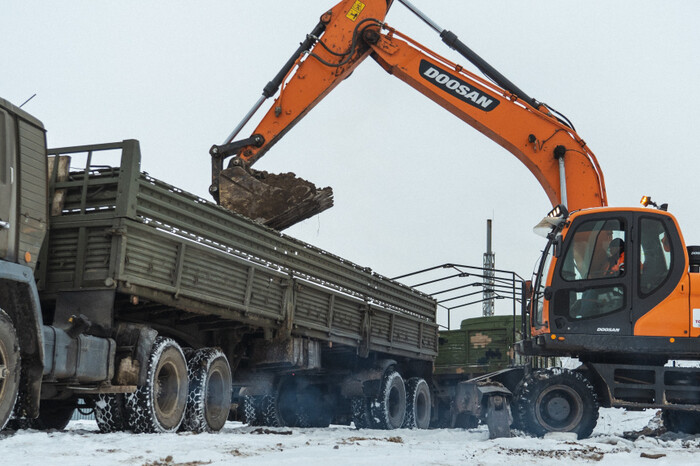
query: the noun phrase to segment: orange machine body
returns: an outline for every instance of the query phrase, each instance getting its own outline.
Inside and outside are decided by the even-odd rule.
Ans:
[[[557,234],[550,236],[551,256],[548,268],[542,271],[542,296],[532,301],[531,335],[555,344],[561,354],[570,352],[567,342],[575,346],[574,354],[586,353],[586,347],[578,348],[582,338],[607,339],[611,353],[626,350],[611,341],[631,338],[649,337],[647,344],[649,352],[674,356],[674,345],[693,344],[692,338],[700,336],[700,274],[689,271],[689,255],[676,217],[665,211],[646,208],[591,208],[572,213]],[[613,242],[624,245],[624,265],[621,270],[606,269],[605,264],[615,260],[608,249]]]

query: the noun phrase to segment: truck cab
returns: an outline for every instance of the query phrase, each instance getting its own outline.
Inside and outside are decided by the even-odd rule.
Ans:
[[[26,265],[34,270],[47,227],[47,180],[45,131],[42,123],[21,109],[0,98],[0,199],[4,199],[0,206],[0,260]]]

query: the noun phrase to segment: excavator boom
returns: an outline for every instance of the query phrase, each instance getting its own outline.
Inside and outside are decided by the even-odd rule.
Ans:
[[[278,74],[266,87],[260,100],[221,146],[212,146],[212,195],[221,205],[279,229],[288,226],[332,206],[331,188],[318,189],[312,184],[288,174],[280,178],[253,170],[251,166],[258,160],[305,115],[369,56],[388,72],[405,82],[511,152],[534,174],[553,205],[564,204],[571,210],[607,205],[603,176],[596,158],[570,124],[556,117],[547,106],[528,96],[462,43],[453,33],[439,28],[406,0],[400,0],[440,33],[445,43],[460,53],[497,84],[490,82],[437,54],[390,27],[383,21],[392,1],[380,0],[344,0],[323,15],[318,24]],[[276,93],[281,85],[279,94],[249,138],[233,141],[238,133],[264,101]],[[223,160],[233,157],[225,170]]]
[[[531,99],[526,100],[490,82],[483,79],[422,46],[401,33],[390,28],[388,33],[379,35],[373,45],[372,58],[389,73],[405,82],[512,153],[531,171],[544,190],[553,206],[565,204],[570,211],[591,207],[598,207],[608,205],[602,172],[594,155],[573,128],[556,118],[545,105]],[[566,184],[572,184],[572,189],[566,189]],[[560,173],[563,165],[565,173]]]

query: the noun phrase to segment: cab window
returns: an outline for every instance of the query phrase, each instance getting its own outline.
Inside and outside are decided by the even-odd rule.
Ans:
[[[582,222],[574,233],[573,239],[568,245],[561,270],[561,277],[567,281],[572,281],[621,277],[625,271],[625,233],[624,222],[619,219],[600,219]]]
[[[568,289],[559,291],[554,295],[554,315],[565,317],[569,320],[574,320],[596,318],[619,311],[625,308],[626,304],[625,295],[625,287],[621,285],[617,284],[613,286],[605,286],[578,290]]]
[[[664,283],[669,276],[672,268],[672,248],[668,231],[664,225],[660,220],[652,218],[642,218],[640,219],[639,268],[639,292],[642,297],[652,294],[655,291]]]

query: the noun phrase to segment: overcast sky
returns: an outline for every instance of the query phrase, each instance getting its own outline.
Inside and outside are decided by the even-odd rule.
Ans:
[[[36,92],[37,96],[23,108],[44,122],[50,147],[140,139],[144,170],[155,177],[209,199],[210,167],[208,147],[222,141],[259,97],[265,84],[273,77],[325,11],[334,5],[333,0],[260,1],[16,1],[2,0],[0,96],[18,105]],[[408,86],[388,75],[369,58],[259,162],[255,168],[276,172],[292,171],[318,185],[334,187],[335,207],[285,232],[390,277],[446,262],[480,265],[485,247],[485,219],[494,217],[494,247],[497,267],[512,270],[529,279],[543,242],[531,229],[551,207],[535,178],[515,157]],[[438,24],[450,30],[526,92],[566,115],[597,156],[605,176],[610,205],[636,207],[643,193],[665,203],[678,218],[688,244],[700,244],[700,216],[698,212],[700,160],[694,140],[698,136],[700,1],[496,1],[412,0]],[[469,64],[441,43],[436,34],[395,1],[386,22],[456,62]],[[241,134],[248,137],[254,126],[249,126]]]

